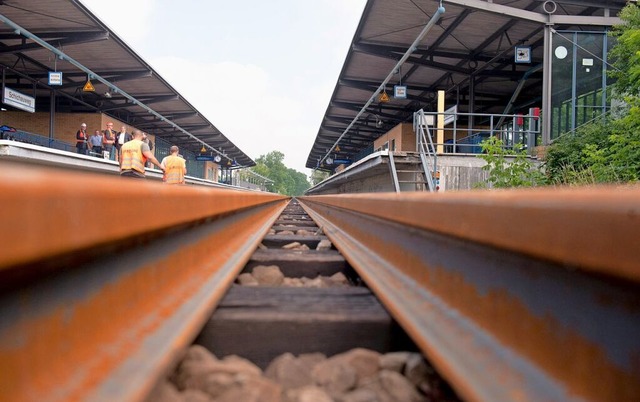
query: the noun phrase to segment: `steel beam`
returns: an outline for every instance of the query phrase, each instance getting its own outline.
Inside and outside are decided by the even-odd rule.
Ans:
[[[55,44],[60,47],[65,46],[71,46],[84,43],[105,40],[109,39],[109,35],[108,32],[98,32],[94,33],[89,33],[55,40]],[[41,44],[31,42],[19,45],[7,46],[0,48],[0,54],[27,52],[33,50],[41,50]]]
[[[474,0],[442,0],[446,3],[454,4],[460,6],[494,14],[502,15],[513,18],[535,22],[542,24],[548,23],[555,24],[586,26],[611,26],[621,24],[621,19],[617,17],[603,16],[584,16],[562,15],[546,14],[525,10],[518,8],[502,5],[490,1]]]

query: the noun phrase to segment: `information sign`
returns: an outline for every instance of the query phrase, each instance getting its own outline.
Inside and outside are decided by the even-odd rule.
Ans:
[[[48,85],[53,86],[55,86],[62,85],[62,81],[63,73],[61,72],[51,72],[51,70],[48,74]]]
[[[451,123],[457,119],[457,105],[455,105],[444,111],[444,124],[445,126]]]
[[[516,46],[515,49],[515,63],[531,63],[531,47],[527,46]]]
[[[21,93],[15,90],[5,87],[3,94],[2,102],[6,104],[28,112],[33,113],[35,112],[35,98]]]
[[[394,97],[400,99],[406,99],[407,97],[407,87],[402,85],[395,85],[394,88]]]

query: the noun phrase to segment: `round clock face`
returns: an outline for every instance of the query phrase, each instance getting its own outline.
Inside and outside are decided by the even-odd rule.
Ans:
[[[214,160],[217,164],[218,163],[221,161],[221,157],[218,155],[217,154],[214,158]]]
[[[568,52],[566,47],[562,46],[558,46],[555,50],[554,52],[556,57],[561,60],[565,58],[567,56]]]
[[[326,158],[325,162],[329,165],[331,165],[333,163],[333,159],[329,157],[327,158]]]

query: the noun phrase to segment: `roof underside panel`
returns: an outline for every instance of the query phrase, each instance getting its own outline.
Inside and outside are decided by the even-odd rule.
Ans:
[[[502,14],[487,12],[482,6],[484,0],[469,0],[480,8],[464,7],[444,0],[445,13],[388,83],[385,90],[392,100],[384,104],[375,99],[349,131],[345,130],[395,66],[436,11],[439,5],[437,0],[368,0],[306,164],[310,168],[318,168],[318,162],[331,150],[336,159],[351,159],[380,136],[399,123],[411,121],[413,113],[418,110],[434,111],[436,107],[436,91],[445,90],[447,107],[457,104],[461,112],[468,112],[472,98],[475,112],[502,114],[520,80],[528,73],[525,90],[520,93],[515,106],[523,109],[540,105],[542,73],[530,71],[543,61],[543,25],[520,17],[530,12],[546,16],[543,0],[493,0],[493,4],[509,7],[515,14]],[[625,4],[624,0],[603,1],[587,0],[556,0],[557,9],[553,15],[586,16],[615,16]],[[529,64],[515,64],[514,49],[517,45],[531,46],[533,61]],[[393,86],[400,83],[407,87],[407,99],[393,99]],[[556,29],[578,28],[574,26],[555,25]],[[340,135],[339,152],[332,148]],[[475,88],[473,97],[469,94],[471,80]],[[603,27],[589,26],[588,30],[603,30]]]
[[[241,166],[252,166],[256,163],[232,143],[205,117],[200,113],[131,49],[77,0],[5,0],[0,3],[0,14],[59,49],[101,77],[109,81],[126,93],[184,129],[196,138],[225,153]],[[202,147],[202,143],[177,130],[167,122],[152,115],[142,107],[134,104],[122,95],[111,91],[111,98],[104,95],[110,88],[94,79],[95,94],[82,91],[88,75],[67,61],[55,58],[53,53],[21,35],[5,24],[0,24],[0,66],[4,66],[7,85],[18,90],[24,87],[32,90],[33,85],[25,76],[38,81],[36,96],[38,108],[48,108],[51,88],[47,86],[48,72],[56,69],[63,72],[63,86],[53,88],[57,93],[56,99],[65,99],[57,105],[58,112],[102,112],[182,147],[197,154]]]

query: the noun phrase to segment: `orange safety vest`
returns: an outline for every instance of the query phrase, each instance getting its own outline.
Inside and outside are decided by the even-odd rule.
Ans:
[[[184,159],[176,155],[169,155],[164,159],[165,165],[165,182],[168,184],[179,184],[184,183],[184,173],[186,169],[186,163]]]
[[[143,142],[140,140],[131,140],[123,145],[121,149],[122,157],[121,172],[125,170],[134,170],[144,175],[145,173],[145,167],[146,159],[143,154],[141,149]]]

